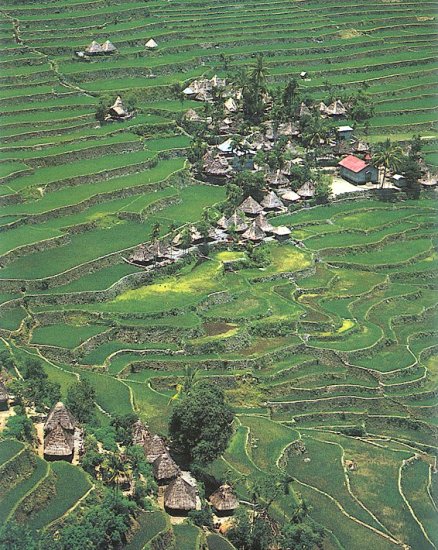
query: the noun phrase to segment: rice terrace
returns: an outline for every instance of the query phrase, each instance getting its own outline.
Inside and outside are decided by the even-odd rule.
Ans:
[[[2,0],[0,30],[0,550],[143,550],[438,550],[438,306],[437,201],[438,145],[437,84],[438,3],[424,0],[221,0]]]

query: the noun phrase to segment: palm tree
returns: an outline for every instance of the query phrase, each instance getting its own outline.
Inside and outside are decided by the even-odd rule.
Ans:
[[[176,393],[171,397],[170,401],[174,401],[180,398],[181,395],[185,394],[189,394],[191,390],[198,380],[200,375],[200,370],[197,368],[187,364],[184,368],[184,377],[182,383],[176,385]]]
[[[267,71],[265,64],[264,66],[264,61],[263,54],[258,54],[256,58],[256,62],[250,69],[249,76],[250,80],[254,83],[257,91],[264,92],[266,91],[266,87]]]
[[[388,170],[389,171],[396,171],[401,165],[403,154],[401,147],[392,143],[389,137],[385,142],[378,144],[372,158],[374,165],[380,169],[382,174],[381,184],[381,188],[383,188]]]

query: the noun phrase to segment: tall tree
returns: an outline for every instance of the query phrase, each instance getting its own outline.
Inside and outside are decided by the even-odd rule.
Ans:
[[[175,402],[169,425],[169,430],[174,446],[179,450],[185,453],[192,463],[200,465],[205,465],[216,459],[225,451],[232,433],[233,414],[225,399],[224,393],[220,388],[205,381],[200,381],[192,387],[189,394],[184,395],[182,399]]]
[[[397,171],[402,163],[403,153],[401,147],[392,143],[389,137],[386,141],[378,144],[372,157],[372,160],[375,166],[379,167],[381,174],[381,188],[383,188],[388,171]]]

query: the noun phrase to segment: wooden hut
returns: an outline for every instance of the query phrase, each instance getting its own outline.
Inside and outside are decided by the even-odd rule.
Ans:
[[[191,122],[199,122],[203,119],[201,117],[197,112],[197,111],[193,109],[189,109],[184,115],[184,119]]]
[[[278,126],[278,128],[277,132],[279,136],[294,137],[298,136],[300,132],[298,126],[290,122],[286,123],[283,123]]]
[[[180,473],[180,469],[171,457],[169,453],[166,451],[153,462],[153,473],[156,480],[161,483],[169,482],[171,480],[177,477]]]
[[[378,179],[378,169],[365,161],[353,155],[349,155],[341,160],[338,164],[340,168],[340,173],[341,177],[354,184],[364,184],[368,182],[377,183]]]
[[[262,212],[263,208],[252,196],[248,196],[240,205],[238,208],[239,210],[247,215],[252,216],[256,216]]]
[[[103,53],[103,49],[101,45],[95,41],[93,40],[89,46],[85,49],[85,53],[88,55],[98,55]]]
[[[304,184],[297,190],[297,194],[302,198],[308,199],[313,197],[315,193],[315,185],[313,182],[309,181]]]
[[[253,242],[261,242],[266,236],[263,230],[254,222],[242,235],[242,239],[249,240]]]
[[[324,117],[328,115],[328,109],[327,105],[323,102],[320,102],[319,107],[319,111],[320,115]]]
[[[231,485],[225,484],[219,487],[210,497],[210,503],[214,508],[218,515],[229,515],[233,513],[239,506],[239,502],[233,491]]]
[[[237,233],[242,233],[248,229],[248,225],[245,220],[244,216],[240,213],[236,211],[236,212],[233,213],[231,217],[227,219],[226,223],[226,227],[229,231],[229,229],[234,229]]]
[[[74,432],[76,425],[76,420],[72,414],[62,402],[58,402],[52,409],[49,414],[44,426],[44,432],[49,432],[56,428],[59,425],[65,430],[72,432]]]
[[[254,223],[257,226],[265,233],[272,233],[272,232],[274,228],[273,227],[266,218],[263,214],[261,214],[255,218]]]
[[[145,47],[148,49],[154,49],[158,47],[158,43],[152,38],[145,43]]]
[[[144,266],[151,264],[155,259],[153,254],[148,247],[143,244],[138,247],[129,257],[129,261]]]
[[[227,229],[227,220],[225,216],[223,215],[216,223],[217,226],[221,229]]]
[[[73,432],[66,429],[60,424],[56,424],[56,426],[47,433],[44,438],[44,457],[48,460],[61,460],[72,461],[74,450],[74,430]]]
[[[238,106],[234,98],[230,97],[225,101],[224,106],[225,110],[230,113],[236,113],[238,110]]]
[[[124,120],[132,117],[132,115],[126,109],[123,104],[123,102],[120,96],[118,96],[115,102],[109,109],[106,118],[108,120],[112,119],[113,120]]]
[[[232,170],[228,162],[225,158],[218,156],[214,156],[209,153],[203,156],[203,173],[208,176],[215,178],[226,178]]]
[[[269,186],[275,187],[279,187],[287,185],[290,183],[288,178],[283,174],[282,174],[280,170],[277,170],[276,172],[268,174],[266,177],[266,181]]]
[[[167,452],[167,449],[162,438],[157,435],[155,435],[146,441],[143,446],[146,459],[152,465],[156,459],[162,455]]]
[[[137,420],[134,424],[132,428],[132,441],[133,445],[143,445],[152,438],[152,435],[148,429],[141,420]]]
[[[296,192],[291,189],[285,189],[281,194],[282,201],[288,204],[295,202],[300,200],[302,198]]]
[[[102,45],[102,52],[106,54],[111,54],[116,52],[117,50],[117,49],[111,41],[107,40]]]
[[[345,125],[337,128],[337,135],[338,139],[345,140],[351,140],[353,136],[354,129],[351,126]]]
[[[164,503],[167,510],[172,512],[183,513],[196,509],[196,488],[180,476],[179,476],[167,486],[164,492]]]
[[[279,226],[273,228],[273,233],[276,239],[280,241],[282,241],[286,240],[290,237],[291,231],[290,229],[285,226]]]
[[[0,379],[0,409],[1,411],[6,410],[8,409],[9,403],[9,397],[8,392],[3,382]]]
[[[346,115],[347,114],[347,110],[343,104],[340,100],[337,100],[328,106],[327,110],[327,114],[332,117],[341,117]]]
[[[261,202],[261,205],[264,209],[273,211],[274,210],[280,210],[284,208],[284,206],[282,202],[278,197],[273,191],[270,191],[263,199]]]

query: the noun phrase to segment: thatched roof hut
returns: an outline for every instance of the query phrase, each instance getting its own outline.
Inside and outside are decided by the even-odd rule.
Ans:
[[[231,98],[231,97],[227,99],[224,104],[225,110],[231,113],[234,113],[238,111],[238,106],[236,102],[233,98]]]
[[[279,125],[278,130],[278,135],[283,136],[291,137],[298,136],[299,134],[299,130],[298,126],[290,122],[286,123],[283,123]]]
[[[283,204],[276,194],[272,191],[270,191],[263,199],[261,202],[261,206],[265,209],[270,210],[279,210],[283,208],[284,206]]]
[[[260,228],[263,232],[268,233],[272,233],[273,229],[273,227],[262,213],[254,220],[254,224]]]
[[[290,183],[288,178],[283,174],[282,174],[280,170],[277,170],[276,172],[268,174],[266,178],[266,181],[270,186],[277,187],[284,185],[288,185]]]
[[[216,177],[226,177],[232,170],[228,162],[225,158],[218,156],[214,157],[210,154],[206,154],[203,159],[203,172],[208,175]]]
[[[279,227],[274,227],[273,232],[274,236],[279,240],[285,240],[290,236],[291,232],[291,230],[285,226],[277,226]]]
[[[327,107],[327,114],[330,116],[344,116],[348,113],[346,108],[340,100],[336,100],[331,104]]]
[[[61,424],[57,424],[52,430],[48,432],[44,439],[44,454],[47,459],[60,459],[71,460],[74,450],[74,434],[71,432],[63,428]]]
[[[152,438],[152,435],[148,429],[145,425],[141,420],[137,420],[134,424],[132,428],[132,439],[133,445],[143,445]]]
[[[162,482],[174,479],[176,477],[180,474],[180,469],[171,457],[169,453],[166,451],[153,462],[153,472],[154,476],[157,481]]]
[[[328,113],[328,109],[327,105],[323,102],[320,102],[319,107],[319,111],[321,115],[325,115],[325,117]]]
[[[111,41],[107,40],[102,45],[102,51],[105,53],[113,53],[117,51],[117,49]]]
[[[98,54],[103,53],[103,49],[101,45],[95,41],[93,40],[89,46],[85,49],[85,52],[88,54],[94,55]]]
[[[300,197],[305,198],[311,198],[314,196],[315,192],[315,185],[312,181],[308,181],[300,187],[297,191],[297,193]]]
[[[8,408],[9,397],[8,392],[3,382],[0,379],[0,410],[4,410]]]
[[[236,211],[236,212],[233,213],[231,217],[227,219],[226,224],[226,228],[229,229],[233,228],[236,232],[243,232],[247,230],[248,229],[248,225],[245,220],[244,216],[240,213]]]
[[[228,512],[232,512],[239,507],[239,502],[233,491],[231,485],[225,484],[219,487],[210,497],[210,502],[217,512],[221,513]]]
[[[157,435],[155,435],[146,441],[143,446],[145,455],[147,461],[152,464],[155,460],[163,454],[167,452],[167,449],[162,438]]]
[[[263,230],[254,222],[242,235],[242,238],[245,239],[255,242],[259,242],[263,240],[266,236]]]
[[[302,102],[300,106],[299,114],[299,118],[303,118],[305,116],[311,116],[311,112],[310,110],[304,102]]]
[[[158,47],[158,45],[156,41],[152,38],[145,43],[145,47],[149,49],[154,49]]]
[[[176,511],[185,512],[196,509],[196,488],[190,484],[180,476],[179,476],[167,486],[164,493],[164,504],[167,509]]]
[[[291,189],[288,189],[281,193],[281,197],[284,202],[289,203],[298,201],[301,197],[296,192]]]
[[[263,207],[251,196],[249,196],[238,206],[239,210],[250,216],[255,216],[259,214],[263,211]]]
[[[123,102],[120,96],[119,95],[116,99],[115,103],[110,107],[108,113],[111,117],[120,118],[126,117],[130,115],[129,114],[128,112],[125,108],[123,104]]]
[[[144,245],[141,245],[130,255],[129,260],[132,262],[143,265],[147,265],[154,261],[154,256],[148,247]]]
[[[193,109],[189,109],[184,115],[185,120],[192,122],[199,122],[202,120],[201,116],[197,113],[197,111]]]
[[[223,215],[216,223],[217,226],[222,229],[227,229],[227,220],[225,216]]]
[[[72,414],[62,402],[58,402],[52,409],[49,414],[44,426],[44,432],[47,433],[53,430],[58,426],[60,426],[65,430],[73,432],[76,426],[76,420]]]
[[[369,144],[364,141],[357,140],[354,144],[352,150],[357,154],[364,154],[369,152],[370,148]]]

